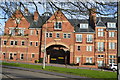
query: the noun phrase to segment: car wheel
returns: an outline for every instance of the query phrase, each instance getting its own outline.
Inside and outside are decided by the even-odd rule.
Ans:
[[[113,67],[113,71],[116,71],[115,67],[114,69]]]

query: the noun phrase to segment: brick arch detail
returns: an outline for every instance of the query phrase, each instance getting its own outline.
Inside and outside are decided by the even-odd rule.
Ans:
[[[48,43],[46,46],[46,48],[47,48],[52,45],[62,45],[69,49],[70,51],[70,47],[64,43],[60,42],[50,42],[52,43]]]

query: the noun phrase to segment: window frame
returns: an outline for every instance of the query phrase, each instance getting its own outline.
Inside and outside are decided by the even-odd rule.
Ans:
[[[54,23],[54,29],[57,30],[62,30],[62,22],[58,22],[60,21]],[[60,25],[61,23],[61,27]],[[57,24],[56,25],[56,23],[57,23]],[[57,28],[57,26],[58,26],[58,27]]]
[[[82,34],[76,34],[76,42],[82,42]],[[79,37],[78,38],[78,36],[79,36]],[[80,36],[81,36],[81,37],[80,38]]]

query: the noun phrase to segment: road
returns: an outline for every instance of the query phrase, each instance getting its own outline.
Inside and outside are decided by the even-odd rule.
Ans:
[[[6,68],[2,68],[2,77],[3,79],[1,80],[6,80],[6,78],[9,78],[9,80],[53,80],[53,78],[65,78],[65,77],[53,75],[41,73],[34,72],[21,70],[15,69]]]
[[[12,68],[8,68],[4,67],[3,69],[2,67],[2,74],[1,73],[0,75],[2,75],[2,79],[3,80],[101,80],[101,79],[87,78],[86,79],[81,77],[82,78],[78,77],[79,78],[75,77],[74,78],[71,76],[68,77],[64,76],[63,78],[63,76],[48,74],[40,72],[37,72],[24,70]],[[62,74],[64,75],[66,74]]]

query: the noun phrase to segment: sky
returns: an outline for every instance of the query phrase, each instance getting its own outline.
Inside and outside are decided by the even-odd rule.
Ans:
[[[6,20],[7,21],[7,19],[0,19],[0,34],[4,31],[4,25],[6,25],[4,24]],[[39,14],[42,15],[46,10],[45,8],[46,6],[43,7],[43,6],[40,5],[40,4],[37,4],[38,7]],[[30,5],[30,6],[24,6],[28,8],[28,9],[31,13],[34,13],[35,10],[35,6],[34,5]],[[0,18],[3,18],[4,17],[4,13],[3,10],[0,8]],[[51,0],[55,2],[58,2],[56,4],[59,3],[60,1],[65,2],[69,1],[69,0],[61,0],[59,1],[59,0]],[[67,6],[64,5],[62,6],[58,4],[57,6],[61,7],[61,8],[67,8]],[[34,0],[37,3],[38,1],[42,1],[44,2],[48,0]],[[70,18],[70,15],[65,14],[67,18]],[[70,0],[70,1],[79,1],[79,0]],[[28,0],[22,0],[22,1],[28,1]],[[73,18],[76,18],[76,16],[73,16]],[[88,1],[88,0],[84,0],[84,1]],[[91,3],[93,0],[91,0]],[[80,16],[80,19],[82,16]],[[109,17],[112,17],[112,16],[109,16]],[[101,1],[104,1],[104,0]],[[96,15],[99,16],[99,15]],[[10,0],[11,1],[11,0]],[[29,0],[30,1],[30,0]],[[90,0],[89,1],[90,1]],[[109,1],[109,0],[108,1]],[[112,0],[111,1],[112,1]],[[115,0],[114,1],[115,1]],[[25,3],[26,3],[26,2]],[[105,17],[105,16],[104,16]],[[84,17],[83,17],[84,18]]]

